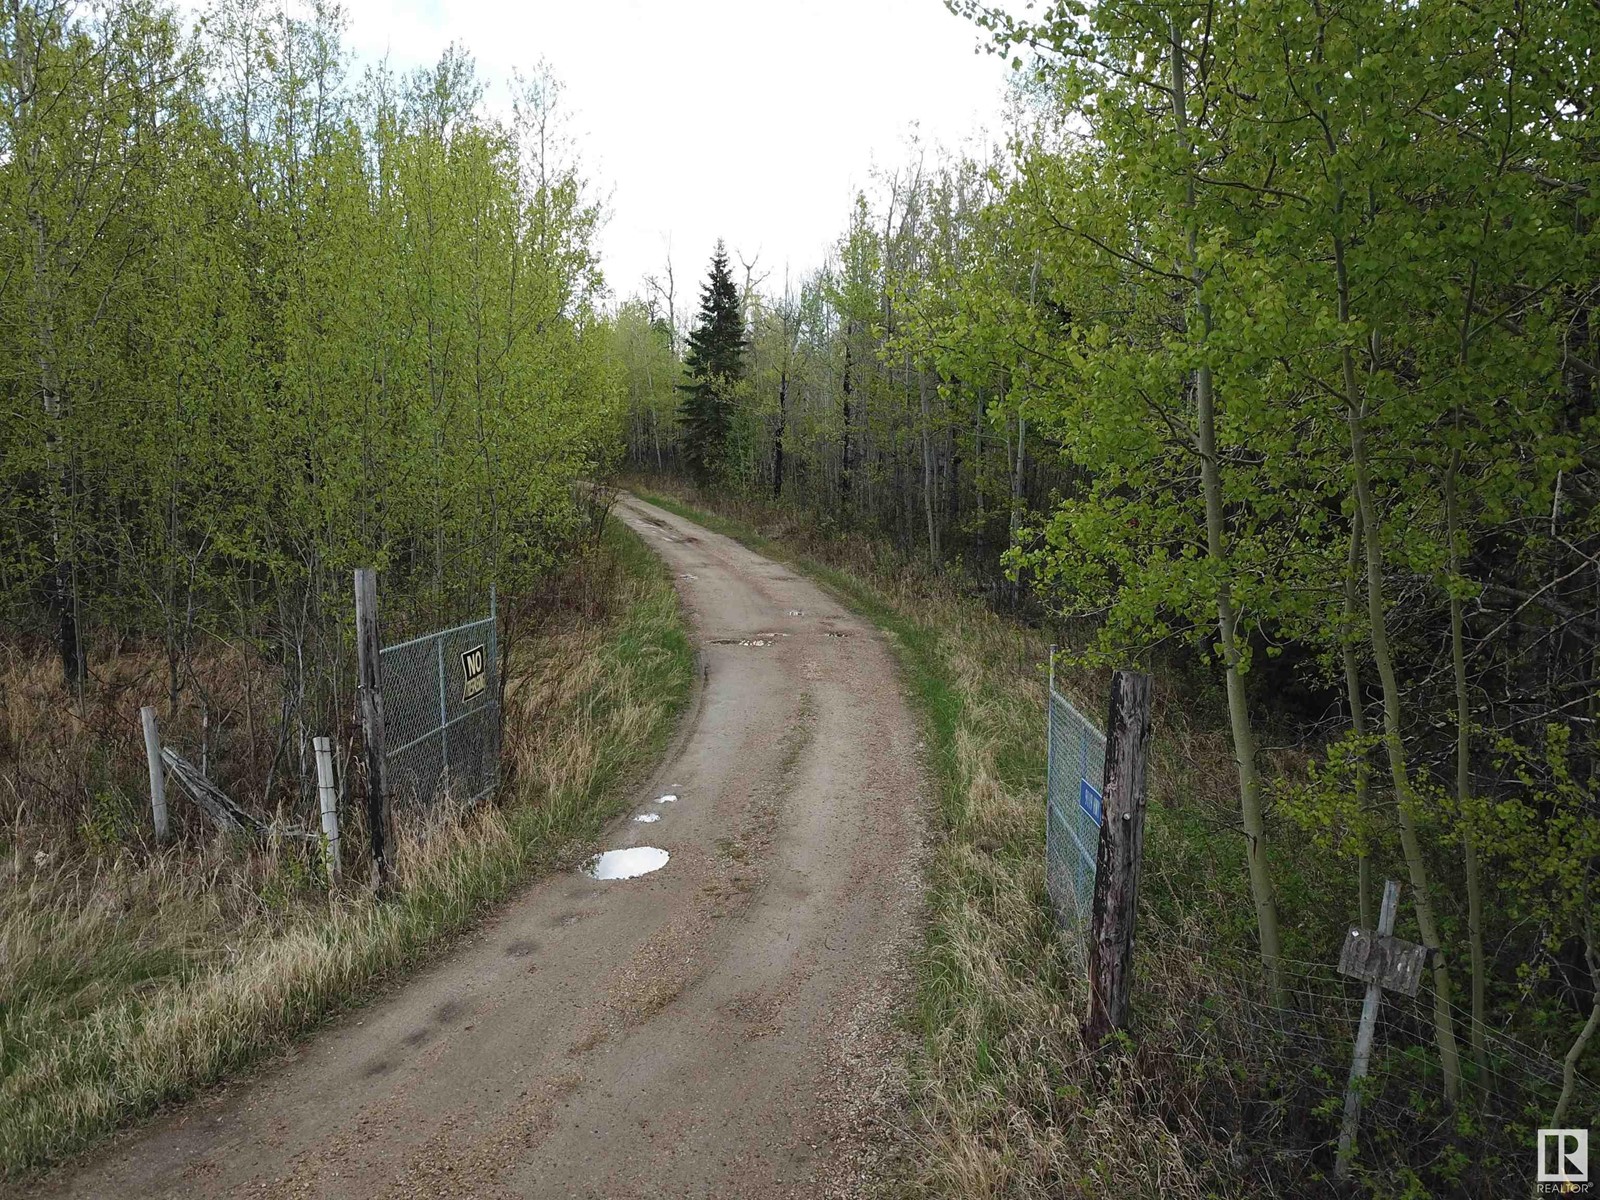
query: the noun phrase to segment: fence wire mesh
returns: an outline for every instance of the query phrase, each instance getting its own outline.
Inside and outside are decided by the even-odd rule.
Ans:
[[[1386,990],[1381,994],[1356,1146],[1355,1179],[1369,1185],[1353,1193],[1330,1184],[1365,984],[1341,975],[1332,964],[1280,959],[1282,1006],[1271,997],[1256,965],[1232,962],[1207,947],[1202,968],[1186,980],[1179,971],[1149,985],[1166,994],[1159,1003],[1147,999],[1144,1012],[1160,1011],[1160,1030],[1146,1028],[1140,1045],[1151,1072],[1182,1083],[1161,1096],[1157,1103],[1173,1121],[1198,1118],[1205,1129],[1230,1130],[1239,1144],[1249,1145],[1255,1195],[1304,1197],[1401,1193],[1396,1176],[1408,1177],[1416,1196],[1529,1196],[1540,1128],[1546,1125],[1563,1089],[1563,1059],[1573,1031],[1555,1026],[1537,1042],[1519,1041],[1500,1027],[1481,1029],[1482,1057],[1472,1051],[1471,1011],[1450,1003],[1465,1074],[1463,1103],[1449,1100],[1434,1036],[1435,998],[1426,981],[1416,997]],[[1576,1072],[1569,1107],[1570,1125],[1590,1124],[1600,1098],[1595,1082]]]
[[[1047,887],[1060,928],[1086,935],[1092,908],[1100,825],[1106,742],[1103,734],[1054,688],[1053,663],[1048,696],[1046,871]]]
[[[464,803],[473,803],[492,793],[499,781],[500,720],[497,622],[492,609],[488,617],[383,648],[380,653],[389,790],[396,805],[428,805],[446,793]]]

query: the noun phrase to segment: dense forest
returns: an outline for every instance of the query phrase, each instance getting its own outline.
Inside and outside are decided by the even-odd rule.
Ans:
[[[1592,121],[1600,91],[1600,9],[1562,4],[1320,4],[1058,4],[1024,21],[976,3],[952,3],[1016,58],[1017,93],[1006,141],[981,155],[918,150],[848,213],[828,267],[775,295],[745,286],[748,349],[715,446],[675,386],[678,310],[659,282],[617,315],[633,463],[658,470],[674,452],[703,477],[810,512],[825,529],[871,529],[1028,614],[1091,635],[1078,657],[1092,663],[1204,662],[1225,695],[1255,938],[1269,989],[1284,999],[1279,959],[1307,959],[1325,918],[1373,920],[1377,867],[1405,879],[1414,935],[1428,947],[1437,1063],[1450,1098],[1486,1069],[1485,1029],[1557,1025],[1575,1064],[1600,1023],[1596,866],[1600,861],[1600,508],[1600,347],[1593,328],[1600,291],[1600,151]],[[1347,864],[1347,891],[1305,899],[1305,880],[1279,877],[1280,845],[1310,843]],[[1292,773],[1264,770],[1263,741],[1287,738],[1307,753]],[[1314,924],[1284,923],[1284,887]],[[715,316],[710,288],[697,327]]]
[[[221,3],[190,33],[171,9],[133,1],[98,9],[19,3],[7,6],[0,78],[0,386],[7,406],[0,450],[0,623],[53,644],[69,688],[81,694],[124,638],[161,648],[168,718],[197,724],[201,758],[249,722],[250,752],[305,794],[309,738],[348,720],[350,568],[370,564],[383,569],[392,631],[426,615],[486,612],[490,584],[516,589],[553,568],[581,529],[571,481],[591,471],[613,441],[612,396],[594,245],[597,213],[563,132],[552,78],[518,80],[510,113],[490,116],[470,60],[452,48],[433,69],[401,77],[377,68],[351,79],[337,8],[323,5],[301,19],[264,3]],[[260,695],[219,697],[205,661],[238,653],[261,666]],[[268,809],[277,802],[270,776],[247,784]],[[243,702],[246,721],[223,719]]]

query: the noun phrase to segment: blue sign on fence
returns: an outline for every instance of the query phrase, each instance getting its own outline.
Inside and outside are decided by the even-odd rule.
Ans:
[[[1101,793],[1086,780],[1081,780],[1079,803],[1083,812],[1092,819],[1097,826],[1101,825],[1103,812]]]

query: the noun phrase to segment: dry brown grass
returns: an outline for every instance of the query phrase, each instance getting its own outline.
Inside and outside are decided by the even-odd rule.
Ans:
[[[212,643],[196,651],[176,708],[169,701],[168,664],[158,645],[105,641],[92,648],[90,678],[81,698],[62,686],[60,665],[46,644],[16,640],[0,642],[0,787],[12,849],[95,851],[148,843],[152,836],[139,709],[146,704],[157,709],[164,741],[198,762],[203,732],[211,752],[208,767],[221,785],[247,806],[258,803],[271,747],[266,727],[281,672],[252,650]],[[181,831],[188,823],[188,815],[176,804],[173,813]]]
[[[298,841],[253,848],[214,838],[190,838],[158,853],[140,841],[73,837],[59,821],[34,819],[24,804],[13,819],[0,876],[0,1175],[12,1177],[57,1161],[124,1122],[238,1069],[433,950],[542,864],[569,853],[611,814],[617,776],[662,744],[692,682],[692,659],[670,581],[643,545],[620,528],[608,536],[606,558],[581,579],[582,600],[544,606],[544,617],[512,649],[505,745],[514,777],[505,802],[400,825],[394,898],[380,903],[353,879],[343,895],[328,897],[314,848]],[[115,684],[91,699],[88,720],[15,710],[47,698],[49,667],[11,662],[5,667],[9,736],[47,734],[58,759],[69,764],[74,753],[130,757],[142,769],[142,744],[97,743],[95,728],[119,729],[148,697],[149,664],[130,654],[113,662]],[[19,779],[15,794],[39,783]]]

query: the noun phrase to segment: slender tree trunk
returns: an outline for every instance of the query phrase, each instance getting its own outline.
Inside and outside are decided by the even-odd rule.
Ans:
[[[976,509],[978,521],[978,537],[984,540],[985,500],[983,472],[984,458],[982,443],[982,430],[984,410],[981,392],[975,388],[974,442],[972,459]]]
[[[1591,1009],[1587,1020],[1563,1059],[1563,1087],[1550,1120],[1550,1129],[1563,1127],[1576,1087],[1576,1069],[1588,1044],[1600,1029],[1600,953],[1596,950],[1594,923],[1592,917],[1585,923],[1585,957],[1590,973],[1593,990]]]
[[[934,455],[931,426],[932,419],[927,369],[919,369],[918,377],[921,418],[921,441],[924,507],[925,511],[930,562],[935,569],[940,566],[940,551],[936,512]]]
[[[954,422],[947,422],[945,435],[941,476],[943,507],[943,528],[946,533],[959,527],[961,512],[960,508],[961,498],[960,480],[961,476],[961,459]],[[958,409],[958,403],[951,406]]]
[[[1356,805],[1362,827],[1362,844],[1358,856],[1358,906],[1361,929],[1375,930],[1371,903],[1371,873],[1370,850],[1365,841],[1365,817],[1369,801],[1369,763],[1365,746],[1368,730],[1361,688],[1359,666],[1353,642],[1360,608],[1360,568],[1363,538],[1362,520],[1358,509],[1352,521],[1350,542],[1344,579],[1345,615],[1346,626],[1341,639],[1341,648],[1352,731],[1363,745],[1356,778]]]
[[[1353,350],[1346,344],[1341,355],[1356,498],[1365,531],[1369,634],[1382,687],[1385,743],[1396,800],[1402,847],[1407,863],[1420,936],[1431,957],[1434,980],[1435,1034],[1441,1057],[1447,1098],[1453,1102],[1459,1097],[1460,1062],[1451,1013],[1451,982],[1429,890],[1429,877],[1411,807],[1412,799],[1402,741],[1402,701],[1387,636],[1383,586],[1383,555],[1371,489],[1365,438],[1363,400],[1357,380]],[[1342,238],[1333,239],[1340,323],[1349,321],[1348,286]]]
[[[1476,828],[1472,805],[1470,773],[1470,705],[1464,643],[1464,606],[1456,584],[1461,578],[1457,484],[1461,451],[1453,448],[1443,483],[1449,547],[1451,651],[1455,692],[1457,729],[1456,766],[1456,795],[1462,830],[1465,880],[1468,898],[1468,926],[1471,975],[1471,1028],[1469,1032],[1472,1055],[1482,1083],[1487,1084],[1486,1011],[1486,970],[1483,940],[1483,904],[1481,874],[1478,862]]]
[[[49,608],[55,620],[58,650],[66,686],[81,695],[86,668],[77,615],[74,554],[71,523],[74,498],[73,475],[67,453],[63,450],[61,433],[66,417],[66,406],[57,382],[55,359],[54,297],[47,257],[49,252],[42,213],[29,214],[35,239],[35,273],[36,301],[40,314],[38,322],[39,351],[37,364],[41,405],[46,425],[46,482],[52,563],[46,591]]]
[[[1017,434],[1015,450],[1012,462],[1008,535],[1008,547],[1017,545],[1021,522],[1025,477],[1026,431],[1027,427],[1026,416],[1019,410],[1017,418]],[[1021,580],[1020,575],[1010,583],[1011,602],[1014,609],[1020,602]]]
[[[1461,528],[1458,487],[1461,464],[1461,412],[1458,405],[1452,417],[1458,444],[1452,447],[1443,482],[1449,561],[1449,593],[1452,669],[1455,693],[1457,732],[1456,763],[1456,796],[1462,831],[1464,870],[1468,901],[1471,1010],[1470,1046],[1481,1087],[1489,1083],[1486,1040],[1486,962],[1483,938],[1483,902],[1481,872],[1478,860],[1477,831],[1471,793],[1471,716],[1464,641],[1464,605],[1458,589],[1462,577]],[[1466,375],[1470,360],[1472,318],[1478,280],[1478,262],[1474,260],[1464,302],[1458,354],[1462,376]],[[1487,240],[1491,229],[1491,217],[1486,212],[1479,235]]]
[[[841,388],[842,425],[840,495],[842,512],[847,522],[850,515],[852,499],[852,476],[851,443],[852,352],[850,338],[854,323],[847,323],[845,333],[844,359]]]
[[[788,394],[788,371],[785,365],[780,376],[778,425],[774,442],[773,477],[773,496],[781,500],[783,490],[784,472],[784,442],[787,416]]]
[[[1281,1007],[1288,1005],[1281,978],[1280,943],[1275,891],[1268,857],[1255,744],[1241,668],[1236,617],[1229,578],[1219,461],[1216,444],[1214,382],[1209,364],[1202,363],[1193,375],[1197,425],[1197,450],[1201,467],[1208,557],[1218,568],[1217,612],[1230,722],[1240,789],[1241,819],[1246,840],[1247,862],[1263,964],[1273,1001]],[[1209,339],[1212,324],[1210,308],[1203,295],[1204,274],[1198,262],[1194,209],[1195,191],[1192,168],[1188,167],[1186,206],[1189,211],[1186,251],[1202,341]],[[1170,23],[1172,104],[1175,125],[1187,157],[1189,145],[1183,42],[1175,19]]]

